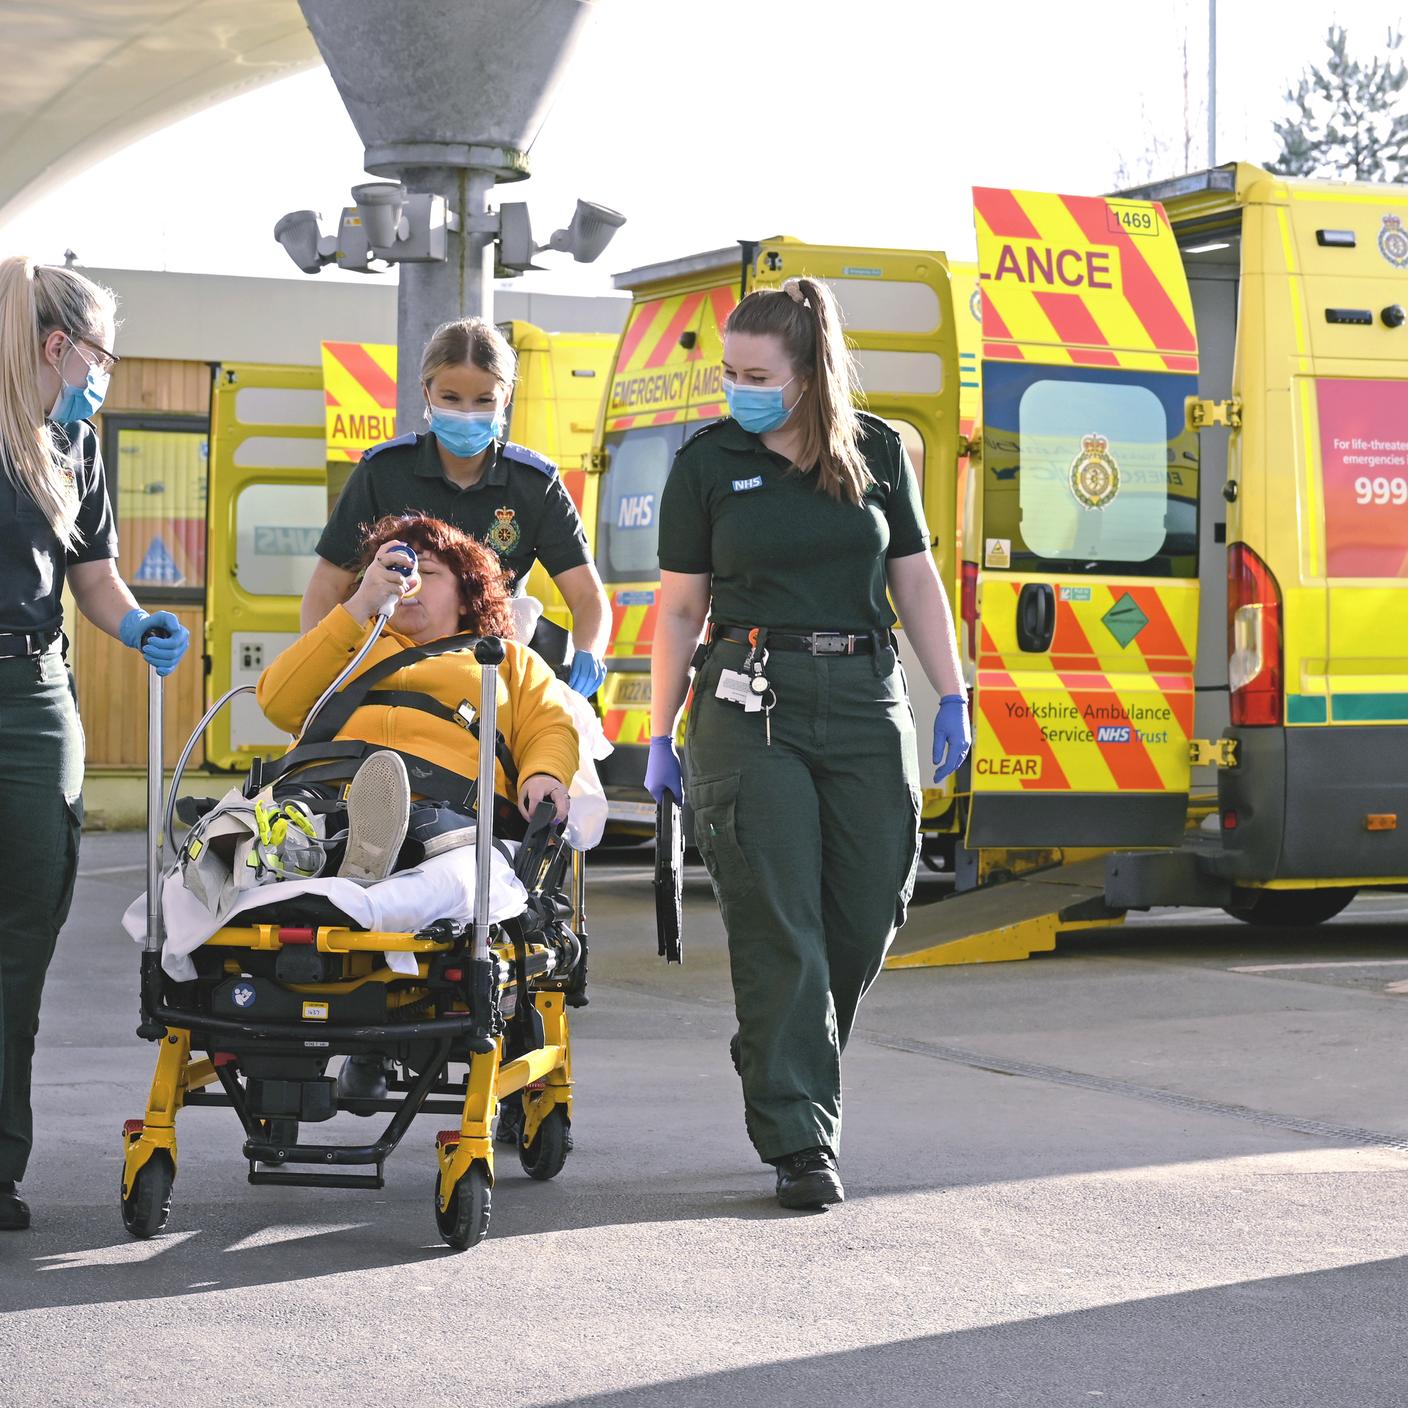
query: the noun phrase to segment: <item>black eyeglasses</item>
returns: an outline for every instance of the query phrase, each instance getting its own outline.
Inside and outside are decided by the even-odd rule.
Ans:
[[[98,361],[98,369],[103,372],[110,373],[121,359],[118,355],[86,337],[69,334],[72,343],[94,354]]]

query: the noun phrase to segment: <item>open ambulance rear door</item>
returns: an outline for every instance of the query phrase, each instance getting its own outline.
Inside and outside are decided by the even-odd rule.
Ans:
[[[255,684],[266,665],[298,636],[299,604],[316,562],[316,546],[327,517],[324,385],[321,369],[312,367],[225,364],[218,369],[212,398],[205,641],[207,661],[207,706],[233,687]],[[242,694],[209,725],[206,740],[207,762],[218,768],[247,768],[254,758],[279,755],[291,740],[266,720],[252,694]]]
[[[975,729],[966,842],[971,847],[1140,847],[1178,844],[1184,828],[1189,788],[1198,602],[1198,444],[1185,425],[1185,398],[1197,394],[1197,347],[1191,301],[1175,239],[1163,209],[1155,203],[975,188],[982,329],[982,438],[976,485],[978,540],[967,549],[977,564]]]

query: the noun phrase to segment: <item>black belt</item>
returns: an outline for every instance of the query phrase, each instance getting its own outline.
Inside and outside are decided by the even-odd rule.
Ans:
[[[889,632],[871,633],[849,633],[822,631],[805,634],[778,633],[768,630],[765,642],[766,649],[771,650],[806,652],[814,656],[838,656],[875,653],[878,641],[888,644]],[[746,628],[719,624],[712,624],[707,639],[711,642],[723,640],[753,645],[753,632]]]
[[[24,633],[0,632],[0,658],[10,658],[40,655],[62,634],[57,628],[46,632]]]

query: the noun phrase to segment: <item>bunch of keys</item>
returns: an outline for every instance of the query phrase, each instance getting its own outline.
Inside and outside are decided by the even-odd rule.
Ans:
[[[755,648],[745,662],[745,668],[750,671],[749,686],[750,693],[760,700],[765,720],[765,733],[766,747],[771,745],[770,715],[777,702],[775,693],[764,673],[764,668],[768,658],[768,653],[765,648],[760,651]]]

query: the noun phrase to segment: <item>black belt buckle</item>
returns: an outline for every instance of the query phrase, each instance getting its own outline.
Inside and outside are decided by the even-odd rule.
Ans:
[[[37,656],[44,653],[50,643],[57,638],[59,632],[0,632],[0,658],[21,658]]]
[[[828,633],[815,633],[811,638],[811,653],[815,656],[848,655],[854,653],[856,637],[852,634]]]

